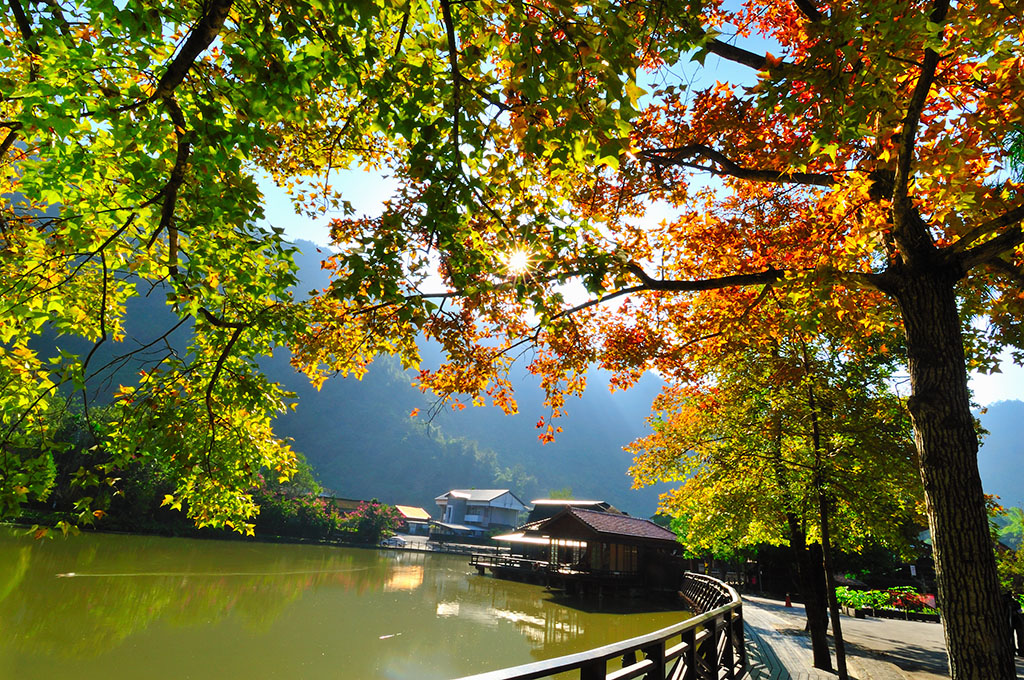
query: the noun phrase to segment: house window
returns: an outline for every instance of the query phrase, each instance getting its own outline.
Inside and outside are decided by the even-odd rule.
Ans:
[[[607,544],[608,568],[611,571],[627,573],[636,573],[638,570],[638,547],[619,544]]]

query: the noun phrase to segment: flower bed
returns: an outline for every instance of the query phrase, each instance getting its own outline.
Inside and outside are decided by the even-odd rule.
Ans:
[[[836,589],[837,600],[847,614],[859,618],[867,616],[920,621],[937,622],[941,619],[938,610],[933,607],[934,601],[932,597],[919,594],[911,587],[907,586],[881,590],[854,590],[841,586]]]

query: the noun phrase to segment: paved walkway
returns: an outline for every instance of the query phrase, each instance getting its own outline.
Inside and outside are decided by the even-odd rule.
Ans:
[[[949,678],[941,624],[873,618],[857,619],[842,615],[842,630],[847,652],[847,663],[850,677],[856,680],[937,680]],[[838,675],[813,669],[810,640],[804,629],[806,621],[804,609],[799,603],[788,609],[780,601],[744,595],[744,617],[746,628],[750,676],[752,680],[835,680]],[[1024,658],[1017,657],[1017,676],[1024,679]]]

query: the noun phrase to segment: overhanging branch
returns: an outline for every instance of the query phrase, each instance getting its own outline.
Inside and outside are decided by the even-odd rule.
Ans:
[[[951,251],[955,253],[967,253],[973,251],[971,244],[986,235],[1024,220],[1024,203],[1002,214],[975,227],[969,231],[950,247]],[[1015,247],[1012,243],[1009,248]]]
[[[719,40],[715,39],[707,42],[703,46],[708,52],[729,61],[749,67],[758,71],[765,71],[771,68],[778,69],[787,69],[795,66],[789,62],[769,62],[767,55],[760,55],[756,53]]]
[[[219,33],[223,26],[234,0],[211,0],[206,4],[207,10],[196,26],[190,33],[181,49],[168,66],[149,100],[163,99],[171,95],[184,79],[200,54],[207,49]]]
[[[823,173],[796,172],[744,167],[714,148],[704,144],[691,144],[681,146],[652,149],[639,152],[638,157],[659,165],[674,165],[688,167],[707,171],[717,175],[723,175],[756,182],[821,186],[833,186],[836,182],[832,175]],[[686,161],[695,157],[704,158],[718,165],[716,167],[696,165]]]
[[[656,279],[650,276],[636,263],[629,263],[626,268],[643,282],[639,290],[683,292],[696,292],[733,287],[771,284],[783,278],[785,272],[770,266],[764,271],[755,273],[731,275],[700,280],[672,280]]]

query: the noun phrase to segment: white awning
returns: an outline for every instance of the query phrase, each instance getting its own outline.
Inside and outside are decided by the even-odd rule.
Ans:
[[[526,535],[522,532],[514,532],[508,534],[500,535],[492,537],[493,540],[515,543],[542,545],[550,545],[550,538],[535,535],[531,536]]]
[[[483,529],[479,527],[472,527],[464,525],[452,524],[435,521],[432,521],[431,524],[443,527],[451,530],[458,531],[472,532],[477,531],[483,531]]]
[[[553,541],[550,537],[533,534],[533,535],[522,532],[511,533],[492,537],[493,540],[515,543],[538,545],[551,545],[552,543],[564,547],[583,547],[587,546],[587,542],[568,539],[556,539]]]

